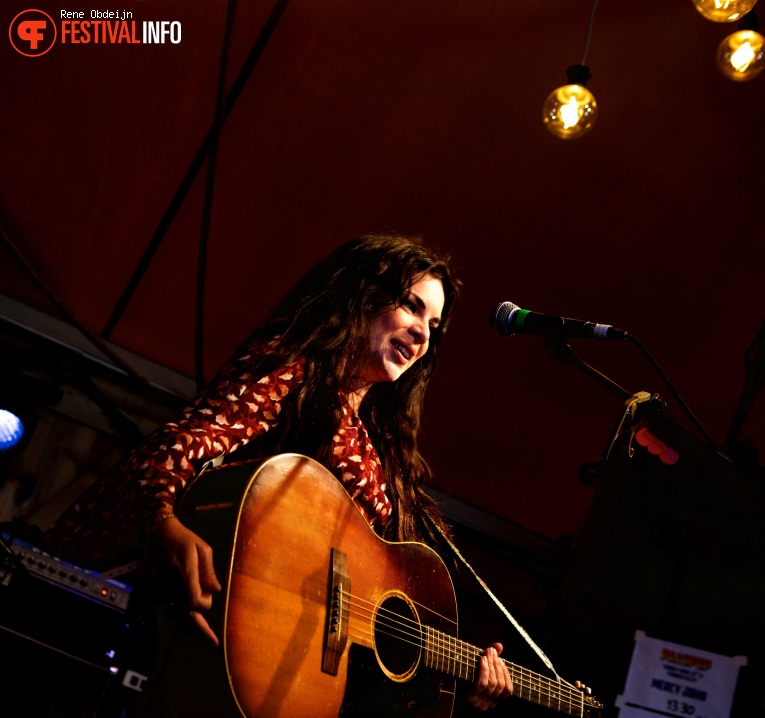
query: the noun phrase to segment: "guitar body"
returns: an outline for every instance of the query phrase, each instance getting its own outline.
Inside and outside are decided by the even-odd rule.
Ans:
[[[212,545],[223,592],[215,596],[211,624],[222,640],[222,661],[232,702],[246,718],[334,718],[338,716],[411,715],[426,718],[449,718],[453,707],[455,679],[424,668],[421,627],[426,625],[449,636],[457,636],[456,598],[448,571],[437,553],[419,543],[392,543],[381,540],[367,524],[341,484],[320,464],[303,456],[285,454],[261,462],[234,464],[205,472],[187,488],[179,511],[182,521]],[[403,653],[394,649],[402,633],[406,639]],[[368,695],[373,705],[359,705]],[[389,629],[397,633],[391,643]]]

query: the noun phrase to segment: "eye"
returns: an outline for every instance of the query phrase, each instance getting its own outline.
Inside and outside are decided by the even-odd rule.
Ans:
[[[415,313],[417,308],[415,302],[409,299],[404,299],[400,304],[411,312]]]

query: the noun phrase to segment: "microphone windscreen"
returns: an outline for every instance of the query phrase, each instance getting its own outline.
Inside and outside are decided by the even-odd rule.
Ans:
[[[510,336],[515,332],[511,330],[510,322],[513,314],[521,308],[510,301],[501,303],[490,313],[489,320],[490,325],[497,330],[500,335],[505,336]]]

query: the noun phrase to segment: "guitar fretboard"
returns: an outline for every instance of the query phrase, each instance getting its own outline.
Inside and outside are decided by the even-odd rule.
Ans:
[[[580,691],[505,660],[513,685],[513,695],[537,704],[574,716],[583,716],[584,698]],[[478,660],[482,653],[479,649],[450,635],[425,626],[425,666],[472,683],[475,679],[478,668]]]

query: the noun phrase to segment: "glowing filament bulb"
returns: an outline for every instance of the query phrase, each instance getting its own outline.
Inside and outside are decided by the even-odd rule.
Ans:
[[[581,136],[590,130],[594,124],[597,113],[597,104],[593,95],[583,84],[588,79],[579,69],[583,66],[573,66],[569,71],[569,80],[576,78],[578,73],[581,81],[559,87],[550,94],[543,105],[543,120],[548,130],[558,137],[565,139],[573,139]]]
[[[755,53],[749,42],[744,42],[738,49],[733,52],[730,58],[731,65],[739,72],[743,72],[747,70],[756,57]]]
[[[568,130],[579,122],[580,118],[580,109],[575,97],[572,95],[568,102],[562,105],[560,109],[560,114],[563,124],[564,129]]]
[[[718,48],[717,57],[718,65],[723,73],[729,78],[736,81],[745,81],[756,77],[765,67],[765,38],[757,32],[750,30],[740,30],[725,38]]]
[[[745,15],[754,7],[756,0],[693,0],[693,4],[701,15],[707,19],[716,22],[733,22],[741,18]]]

